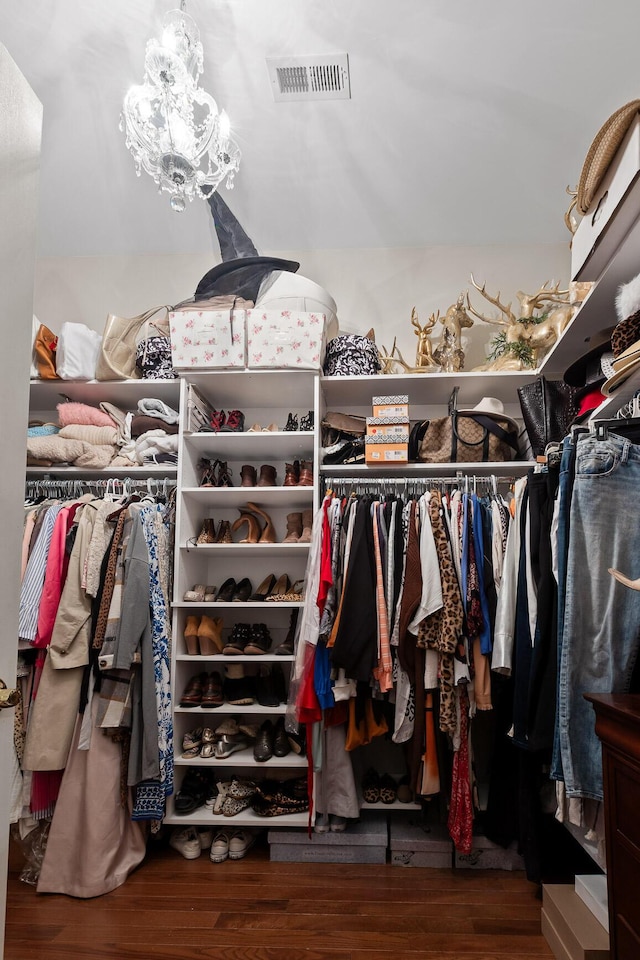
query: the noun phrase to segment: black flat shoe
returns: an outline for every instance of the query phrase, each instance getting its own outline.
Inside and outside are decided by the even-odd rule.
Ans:
[[[237,601],[244,602],[249,600],[252,592],[252,584],[248,578],[244,578],[238,582],[233,593],[232,601]]]
[[[235,599],[234,594],[236,590],[237,586],[235,579],[229,577],[221,586],[218,591],[215,598],[216,601],[229,602]]]

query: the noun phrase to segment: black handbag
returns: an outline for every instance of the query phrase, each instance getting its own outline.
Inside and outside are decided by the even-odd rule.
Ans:
[[[536,380],[517,389],[523,419],[534,457],[544,454],[547,444],[561,441],[568,433],[577,413],[575,397],[576,389],[563,381],[548,380],[543,376],[539,376]]]

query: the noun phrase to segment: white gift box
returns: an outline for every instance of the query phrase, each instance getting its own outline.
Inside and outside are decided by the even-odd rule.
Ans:
[[[174,311],[169,314],[173,369],[182,370],[214,369],[246,367],[246,353],[245,310],[226,310],[216,311],[195,309]]]
[[[257,368],[280,369],[305,369],[320,370],[324,359],[325,343],[325,318],[323,314],[297,311],[252,309],[246,311],[247,343],[247,365],[250,369]]]

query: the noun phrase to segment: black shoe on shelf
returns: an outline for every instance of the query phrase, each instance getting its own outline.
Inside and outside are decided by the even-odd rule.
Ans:
[[[260,727],[254,745],[253,754],[255,762],[267,762],[273,755],[273,727],[270,720],[265,720]]]
[[[256,697],[260,706],[271,707],[279,706],[280,700],[278,695],[270,668],[265,666],[255,678],[255,687]]]
[[[234,578],[229,578],[223,582],[216,595],[215,600],[219,602],[229,602],[233,600],[237,585]]]
[[[291,748],[289,742],[285,729],[284,722],[284,718],[280,717],[275,726],[275,730],[273,736],[273,754],[275,757],[282,758],[286,756],[291,752]]]
[[[252,593],[252,584],[248,578],[244,578],[238,582],[235,588],[232,599],[235,601],[244,602],[248,600]]]

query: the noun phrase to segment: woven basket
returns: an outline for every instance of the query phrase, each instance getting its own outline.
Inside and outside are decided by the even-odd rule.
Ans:
[[[640,109],[640,100],[633,100],[614,112],[599,130],[590,147],[583,165],[577,190],[577,199],[576,206],[579,213],[583,215],[587,212],[606,172],[631,124],[636,114]]]

